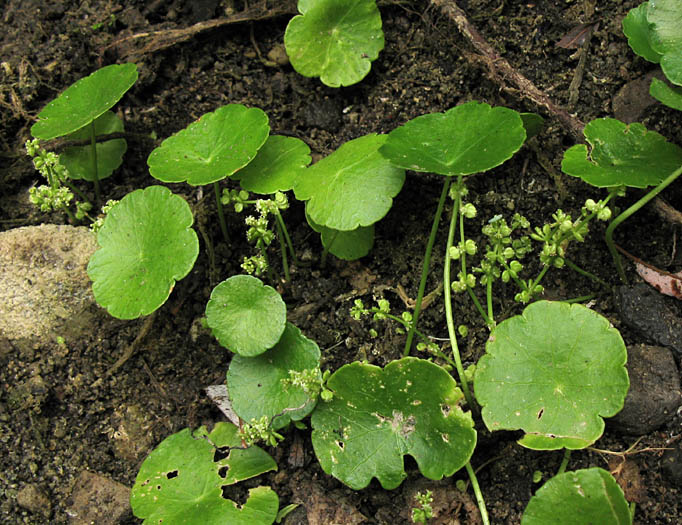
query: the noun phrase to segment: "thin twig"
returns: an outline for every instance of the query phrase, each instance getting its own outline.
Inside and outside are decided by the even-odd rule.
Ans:
[[[106,372],[105,376],[110,376],[115,372],[132,357],[137,348],[146,335],[148,334],[153,324],[156,315],[156,311],[146,318],[138,334],[133,342],[127,346],[123,354],[110,369]]]
[[[480,54],[483,61],[493,75],[501,77],[515,86],[520,90],[521,94],[537,105],[544,108],[561,123],[577,142],[584,142],[583,129],[585,124],[577,118],[571,115],[564,109],[556,105],[549,97],[522,74],[511,66],[507,60],[500,55],[494,49],[468,20],[465,14],[453,0],[431,0],[432,4],[440,8],[443,13],[454,22],[458,29]]]

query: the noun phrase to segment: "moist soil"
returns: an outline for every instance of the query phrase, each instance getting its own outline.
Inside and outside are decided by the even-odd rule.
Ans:
[[[544,130],[503,166],[469,179],[470,199],[478,208],[478,218],[466,224],[472,238],[491,216],[523,213],[533,225],[542,225],[558,207],[576,216],[586,198],[598,199],[604,194],[560,172],[562,152],[576,142],[568,130],[501,77],[492,75],[444,12],[428,1],[380,0],[386,45],[367,77],[354,86],[336,89],[297,74],[282,56],[283,34],[296,5],[285,1],[156,0],[152,2],[8,0],[2,6],[0,110],[1,188],[0,229],[68,221],[62,214],[40,214],[27,201],[28,188],[40,182],[22,148],[37,113],[68,85],[102,66],[127,60],[138,63],[140,79],[116,107],[131,135],[123,166],[102,184],[107,198],[120,199],[131,190],[158,183],[148,173],[145,160],[158,141],[180,130],[204,114],[230,102],[261,108],[269,115],[272,132],[300,138],[310,146],[315,161],[365,133],[385,133],[420,114],[443,111],[471,99],[548,116]],[[1,523],[69,523],[77,476],[86,470],[131,487],[142,460],[161,440],[185,427],[212,426],[225,417],[204,392],[205,386],[223,383],[231,355],[199,325],[212,287],[239,272],[242,258],[255,253],[245,239],[244,215],[228,211],[231,244],[222,243],[214,202],[198,188],[177,184],[169,187],[192,203],[203,246],[193,271],[181,281],[151,322],[103,320],[82,338],[26,351],[5,341],[0,356],[0,491]],[[375,246],[368,256],[350,263],[332,258],[322,266],[320,239],[306,224],[302,203],[294,201],[284,216],[301,262],[293,267],[289,282],[281,280],[278,266],[269,282],[279,290],[288,306],[289,317],[322,351],[323,369],[334,370],[357,359],[381,366],[401,356],[405,336],[392,323],[352,320],[348,312],[355,299],[388,299],[399,314],[416,295],[423,254],[442,183],[439,177],[408,172],[405,185],[387,216],[377,224]],[[568,1],[468,0],[458,4],[495,49],[557,103],[584,121],[613,114],[620,90],[656,68],[630,52],[620,22],[637,0]],[[413,459],[406,458],[407,480],[395,491],[384,491],[375,479],[365,490],[353,491],[322,471],[313,453],[309,430],[290,429],[273,453],[280,471],[260,477],[254,484],[269,484],[279,495],[281,505],[303,503],[284,523],[408,523],[413,492],[429,488],[437,493],[438,523],[478,523],[472,497],[454,490],[455,480],[467,480],[463,470],[440,483],[423,480]],[[680,487],[662,473],[662,448],[675,446],[681,431],[680,415],[673,415],[663,426],[640,437],[637,455],[615,456],[591,450],[574,451],[568,469],[596,466],[613,471],[636,506],[636,524],[679,523],[682,507]],[[540,485],[532,480],[535,470],[547,480],[556,472],[564,454],[529,450],[516,445],[517,432],[489,433],[479,424],[479,444],[472,459],[493,523],[519,523],[525,504]],[[682,259],[675,243],[680,229],[646,208],[621,227],[615,239],[635,255],[667,271],[680,271]],[[589,305],[619,328],[628,346],[648,341],[647,336],[622,324],[609,289],[566,269],[551,271],[545,282],[547,298],[563,299],[596,294]],[[620,284],[603,239],[603,225],[595,225],[585,243],[572,248],[574,262],[613,286]],[[466,364],[481,357],[488,332],[467,296],[455,296],[456,323],[470,327],[463,345]],[[569,97],[579,58],[578,50],[555,46],[570,31],[585,22],[599,22],[585,48],[584,71],[575,102]],[[682,146],[680,118],[657,104],[633,117]],[[422,312],[419,329],[447,347],[443,302],[437,299]],[[608,423],[598,449],[623,452],[638,439],[615,430]],[[497,321],[522,312],[510,286],[498,289]],[[230,17],[249,12],[240,22],[194,32],[176,32],[215,19]],[[111,375],[106,373],[143,329],[148,329],[131,358]],[[678,181],[663,193],[669,203],[682,210],[682,183]],[[442,275],[441,264],[433,263],[426,291],[435,290]],[[35,495],[33,504],[17,503],[21,491]],[[641,195],[633,190],[618,202],[623,207]],[[446,223],[442,221],[436,247],[445,245]],[[118,522],[140,523],[129,511]],[[208,259],[205,242],[214,244],[215,259]],[[18,397],[16,385],[33,384]],[[540,264],[530,262],[527,268],[536,275]],[[279,260],[274,244],[269,259]]]

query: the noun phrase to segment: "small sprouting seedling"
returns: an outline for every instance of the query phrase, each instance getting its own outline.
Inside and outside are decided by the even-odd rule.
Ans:
[[[249,421],[264,417],[274,430],[285,427],[292,421],[298,421],[309,415],[314,408],[322,388],[322,374],[319,369],[320,361],[320,350],[315,342],[305,337],[297,327],[288,323],[281,337],[273,348],[255,357],[234,356],[230,364],[226,379],[228,391],[233,410],[242,420]]]
[[[343,366],[330,376],[326,386],[335,394],[332,400],[318,405],[312,415],[312,440],[315,453],[324,470],[355,490],[364,489],[375,476],[386,490],[396,488],[406,476],[402,457],[407,454],[414,457],[423,475],[436,480],[449,476],[467,464],[473,452],[477,438],[471,414],[462,410],[459,404],[463,397],[453,378],[442,368],[426,360],[408,357],[390,363],[384,368],[357,362]]]
[[[267,140],[270,128],[267,115],[259,108],[248,108],[239,104],[229,104],[219,108],[213,112],[205,114],[197,121],[163,141],[161,145],[151,152],[147,161],[152,176],[164,182],[186,182],[193,186],[213,184],[216,197],[221,228],[226,241],[228,235],[221,202],[218,182],[233,174],[248,164]]]
[[[594,523],[613,525],[632,525],[632,516],[628,503],[621,488],[610,473],[600,468],[589,468],[560,474],[552,478],[543,485],[530,500],[522,516],[521,525],[545,525],[549,523],[563,524]]]
[[[87,153],[83,150],[70,150],[64,163],[67,167],[75,169],[75,178],[85,178],[94,182],[99,201],[99,172],[101,167],[104,173],[113,171],[111,158],[104,162],[98,159],[98,154],[111,156],[111,149],[121,153],[121,147],[125,152],[125,142],[117,142],[115,146],[96,145],[98,132],[106,133],[123,125],[113,123],[118,119],[115,115],[103,117],[105,113],[118,102],[138,78],[137,68],[135,64],[130,63],[119,65],[115,64],[104,67],[77,81],[51,102],[38,114],[38,120],[31,128],[32,136],[41,140],[47,140],[76,133],[68,138],[90,138],[91,143]],[[90,162],[89,170],[83,169],[83,162]],[[96,125],[97,119],[103,119]],[[78,163],[73,159],[78,156]]]
[[[222,346],[237,354],[250,357],[256,356],[265,352],[276,345],[282,336],[286,323],[286,305],[277,291],[273,288],[262,283],[258,278],[247,275],[236,275],[218,284],[213,290],[206,307],[206,320],[214,335]]]
[[[333,230],[348,233],[362,227],[367,228],[383,218],[391,208],[394,197],[401,191],[405,178],[404,169],[395,167],[378,152],[379,148],[386,142],[387,136],[371,134],[350,141],[344,144],[336,151],[305,170],[294,186],[294,192],[297,199],[306,201],[306,213],[311,224]],[[325,252],[331,250],[336,239],[332,239],[330,245],[325,247]],[[370,230],[365,230],[359,237],[366,237]]]
[[[384,39],[381,16],[374,0],[358,0],[351,2],[343,0],[298,0],[298,9],[301,14],[291,19],[286,30],[284,40],[286,51],[292,65],[299,74],[308,77],[318,77],[327,86],[335,87],[352,85],[360,81],[369,73],[372,61],[376,59],[384,46]]]
[[[682,88],[676,86],[682,86],[682,4],[677,0],[656,0],[645,2],[631,10],[623,21],[623,30],[628,39],[629,45],[636,54],[653,63],[660,64],[664,74],[674,87],[658,79],[653,79],[650,88],[650,94],[664,104],[682,111]]]
[[[159,523],[185,523],[189,525],[218,525],[228,523],[237,525],[270,524],[274,522],[279,506],[279,497],[270,487],[260,486],[249,490],[249,496],[245,503],[240,505],[223,495],[225,489],[239,482],[277,469],[276,462],[264,451],[255,445],[244,449],[237,426],[222,422],[216,424],[210,434],[203,426],[193,432],[187,428],[168,437],[151,452],[141,466],[131,493],[130,502],[134,514],[146,524]]]
[[[526,307],[522,315],[504,320],[493,330],[486,346],[486,353],[477,363],[474,382],[476,398],[482,408],[482,419],[490,430],[523,430],[525,435],[518,443],[536,450],[579,449],[591,445],[603,434],[604,426],[603,417],[611,417],[622,409],[629,386],[628,374],[625,368],[627,353],[621,336],[604,317],[581,305],[544,301],[538,301]]]
[[[111,208],[96,238],[100,247],[91,257],[88,266],[88,274],[93,282],[93,291],[96,301],[113,316],[122,319],[132,319],[152,313],[166,301],[176,282],[186,276],[192,268],[198,255],[199,245],[197,236],[192,227],[193,217],[187,201],[161,186],[152,186],[129,193]]]
[[[623,187],[645,188],[649,186],[656,186],[651,191],[615,218],[606,230],[605,238],[621,279],[626,281],[620,258],[613,241],[613,235],[615,228],[641,208],[675,180],[682,172],[682,148],[666,141],[664,137],[653,131],[647,131],[643,124],[635,123],[628,125],[612,118],[603,118],[592,121],[585,126],[584,133],[587,141],[591,147],[591,152],[585,144],[574,145],[566,151],[562,163],[562,170],[567,174],[578,177],[592,186],[609,189],[609,196],[601,202],[605,203],[622,191]]]
[[[419,492],[415,495],[416,504],[417,506],[412,508],[411,518],[414,523],[426,524],[433,516],[433,510],[431,506],[433,502],[433,496],[431,491],[427,490],[423,493]]]

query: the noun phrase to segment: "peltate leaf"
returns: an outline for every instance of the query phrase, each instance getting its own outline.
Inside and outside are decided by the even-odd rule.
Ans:
[[[631,525],[632,521],[628,503],[621,489],[611,474],[600,468],[589,468],[560,474],[552,478],[540,488],[530,500],[523,514],[521,525],[582,525],[590,523],[604,525]]]
[[[213,290],[206,308],[206,320],[214,335],[223,346],[231,351],[244,356],[256,356],[275,346],[285,330],[286,318],[286,305],[275,289],[262,283],[258,278],[247,275],[236,275],[218,284]]]
[[[674,109],[682,111],[682,87],[673,87],[662,81],[656,78],[653,78],[650,87],[650,94],[660,102]]]
[[[306,0],[301,0],[298,5],[300,14],[291,19],[287,27],[284,39],[286,51],[293,67],[300,74],[307,77],[319,77],[324,84],[333,87],[346,86],[357,83],[367,75],[371,67],[371,62],[377,58],[384,45],[381,16],[374,0],[317,0],[313,2]]]
[[[579,177],[589,184],[598,187],[611,187],[624,185],[630,187],[642,188],[656,185],[682,165],[682,148],[666,141],[664,137],[653,131],[647,131],[643,124],[635,123],[628,125],[613,118],[600,118],[589,122],[584,129],[585,136],[592,149],[589,153],[586,145],[582,144],[575,145],[566,151],[562,162],[562,170],[569,175]]]
[[[223,487],[277,469],[276,463],[265,451],[255,446],[243,449],[237,427],[230,423],[218,422],[210,435],[203,426],[193,433],[188,428],[166,438],[143,462],[131,492],[131,504],[134,514],[146,524],[157,523],[182,523],[190,525],[221,525],[227,523],[239,525],[270,524],[274,522],[279,504],[277,495],[268,487],[258,487],[250,490],[248,500],[241,506],[223,496]],[[216,459],[218,450],[227,451],[227,456]]]
[[[306,218],[308,223],[314,231],[320,233],[322,245],[330,253],[343,260],[356,260],[367,255],[373,247],[375,226],[359,227],[354,230],[346,231],[336,230],[319,225],[313,222],[306,212]]]
[[[93,291],[96,301],[113,316],[122,319],[132,319],[151,313],[166,301],[176,281],[185,277],[193,266],[198,254],[199,247],[197,235],[192,228],[193,217],[187,201],[161,186],[151,186],[130,193],[110,210],[97,237],[100,248],[91,257],[88,266],[88,274],[93,282]]]
[[[314,409],[317,398],[309,395],[299,386],[286,385],[281,382],[289,377],[289,370],[300,371],[317,369],[319,378],[320,351],[316,343],[303,335],[297,327],[289,323],[277,344],[269,350],[255,357],[234,356],[227,373],[227,386],[233,409],[241,419],[248,421],[266,416],[273,420],[272,425],[275,430],[287,426],[291,420],[297,421],[303,419]]]
[[[623,20],[622,24],[624,33],[628,39],[628,43],[634,52],[638,55],[651,62],[656,63],[660,62],[661,55],[651,47],[652,28],[647,19],[647,11],[649,6],[649,2],[644,2],[637,7],[631,9]]]
[[[647,12],[647,19],[651,26],[651,45],[654,50],[661,55],[660,65],[667,78],[674,84],[682,86],[682,2],[678,0],[650,0]]]
[[[306,143],[296,137],[275,136],[269,137],[250,163],[234,174],[233,178],[239,180],[242,188],[249,191],[261,194],[270,194],[280,191],[284,192],[292,189],[296,180],[311,161],[310,150]]]
[[[85,126],[107,111],[120,100],[127,90],[134,84],[138,77],[136,64],[129,63],[120,65],[115,64],[104,67],[74,83],[55,99],[48,104],[38,115],[38,121],[31,128],[31,135],[42,140],[47,140],[69,134]]]
[[[209,184],[221,180],[247,165],[255,156],[268,137],[269,131],[268,116],[259,108],[248,108],[239,104],[229,104],[204,115],[197,121],[167,139],[149,155],[147,162],[152,176],[164,182],[185,182],[194,186]]]
[[[505,320],[493,330],[486,346],[486,354],[478,361],[474,382],[476,398],[482,407],[482,417],[489,430],[523,430],[526,434],[518,443],[533,449],[583,448],[592,444],[602,435],[605,426],[602,417],[611,417],[622,409],[629,385],[625,364],[627,356],[625,345],[618,331],[603,317],[582,305],[540,301],[527,306],[522,315]]]
[[[523,120],[518,112],[504,107],[492,107],[488,104],[472,101],[452,108],[444,113],[435,113],[419,116],[390,132],[386,143],[379,151],[395,165],[403,168],[421,172],[429,172],[444,175],[467,175],[486,171],[501,164],[510,158],[523,144],[526,138]]]
[[[355,490],[364,489],[375,476],[385,489],[392,489],[398,486],[406,476],[402,457],[407,454],[414,457],[422,474],[431,479],[439,479],[452,474],[468,462],[475,447],[476,435],[470,413],[464,413],[458,404],[463,396],[450,375],[442,368],[429,361],[408,357],[390,363],[384,369],[357,362],[343,366],[329,378],[327,385],[335,394],[330,402],[319,404],[312,416],[312,439],[315,452],[324,470]]]
[[[90,181],[94,180],[92,169],[92,150],[91,145],[77,146],[65,148],[59,156],[60,162],[68,169],[70,179],[84,179]],[[98,180],[104,179],[108,177],[121,165],[123,156],[127,148],[126,140],[122,139],[117,139],[96,143]],[[123,123],[112,111],[107,111],[94,121],[96,135],[99,135],[124,131]],[[90,139],[90,131],[88,127],[78,130],[68,135],[66,139],[73,140]]]
[[[369,134],[345,143],[336,151],[305,170],[293,187],[297,199],[307,201],[306,210],[311,220],[317,224],[332,229],[345,231],[354,230],[360,226],[369,226],[384,217],[392,205],[392,200],[402,188],[405,177],[404,170],[395,167],[377,151],[386,142],[386,135]]]

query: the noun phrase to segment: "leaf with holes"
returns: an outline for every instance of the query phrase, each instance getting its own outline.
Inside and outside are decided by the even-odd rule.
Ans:
[[[199,246],[197,236],[192,227],[193,217],[187,201],[161,186],[152,186],[131,192],[110,210],[96,238],[100,247],[91,257],[88,266],[88,274],[93,282],[93,291],[96,301],[113,316],[122,319],[131,319],[150,314],[166,301],[176,282],[186,276],[192,268],[198,255]]]
[[[375,476],[386,490],[396,488],[406,476],[403,460],[404,455],[409,454],[415,459],[422,474],[428,478],[437,480],[451,475],[469,461],[476,443],[476,435],[470,413],[463,412],[459,404],[463,396],[452,377],[438,365],[422,359],[407,357],[390,363],[384,369],[374,366],[357,362],[343,366],[328,379],[327,386],[334,394],[332,401],[319,404],[312,416],[312,439],[315,452],[324,470],[355,490],[364,489]]]
[[[521,315],[502,321],[492,332],[486,346],[486,353],[478,362],[474,381],[475,395],[482,408],[482,419],[490,430],[523,430],[526,434],[518,443],[529,448],[550,450],[562,448],[579,449],[591,445],[603,434],[604,426],[603,417],[611,417],[622,409],[629,385],[625,364],[627,356],[625,345],[619,333],[606,318],[579,304],[540,301],[527,306]]]
[[[194,186],[209,184],[221,180],[247,165],[255,156],[268,137],[270,128],[267,115],[259,108],[248,108],[239,104],[229,104],[219,108],[213,112],[205,114],[197,121],[167,139],[149,155],[147,162],[152,176],[164,182],[185,182]]]
[[[129,63],[120,65],[115,64],[104,67],[74,83],[55,99],[48,104],[38,115],[38,120],[31,128],[31,135],[42,140],[47,140],[66,135],[80,129],[89,124],[116,104],[134,83],[138,77],[136,64]]]
[[[243,449],[236,425],[220,422],[209,434],[203,426],[192,433],[188,428],[168,437],[151,452],[140,467],[130,498],[133,513],[145,523],[181,523],[201,525],[217,525],[227,523],[239,525],[270,524],[274,522],[279,504],[277,494],[268,487],[257,487],[250,490],[248,500],[241,506],[223,495],[224,488],[268,471],[277,470],[277,465],[265,451],[255,446]]]
[[[299,74],[308,77],[318,77],[327,86],[335,87],[352,85],[363,79],[370,72],[371,62],[375,60],[384,46],[381,15],[374,0],[355,0],[351,2],[344,0],[299,0],[298,9],[301,14],[291,19],[286,29],[284,39],[286,51],[292,65]]]
[[[255,357],[234,356],[227,373],[227,386],[233,409],[243,420],[248,421],[266,416],[273,420],[272,425],[275,430],[288,425],[290,421],[299,421],[308,415],[316,406],[317,396],[307,394],[300,386],[284,385],[282,381],[289,378],[289,371],[317,370],[317,375],[321,378],[319,370],[320,358],[320,350],[315,342],[305,337],[297,327],[288,323],[282,336],[275,346],[266,352]]]
[[[632,525],[632,519],[628,503],[621,488],[610,473],[600,468],[590,468],[560,474],[547,481],[530,500],[522,516],[521,525],[545,525],[551,523],[559,525],[583,525],[589,523],[604,525]]]
[[[648,131],[642,124],[636,123],[628,125],[613,118],[600,118],[589,122],[584,129],[585,138],[592,148],[589,154],[587,145],[578,144],[571,147],[564,154],[562,169],[565,173],[582,179],[589,184],[598,187],[612,187],[624,185],[630,187],[643,188],[657,185],[682,165],[682,148],[666,141],[664,137],[653,131]]]
[[[273,288],[264,284],[258,278],[247,275],[236,275],[218,284],[213,290],[206,307],[206,320],[214,335],[222,346],[235,353],[251,357],[261,354],[276,345],[285,330],[286,318],[286,305],[277,291]]]
[[[305,170],[293,187],[297,199],[306,201],[306,212],[314,223],[332,229],[344,231],[354,230],[361,226],[369,226],[384,217],[391,207],[395,196],[401,191],[405,178],[404,170],[395,167],[377,151],[385,143],[387,135],[369,134],[345,143],[336,151]]]
[[[66,147],[59,157],[60,163],[68,169],[70,179],[84,179],[90,181],[94,180],[92,169],[92,149],[90,145]],[[122,139],[117,139],[96,143],[97,167],[97,176],[99,180],[107,178],[121,165],[123,156],[127,148],[126,140]],[[107,111],[94,121],[96,135],[100,135],[124,131],[123,123],[112,111]],[[81,140],[90,138],[90,132],[88,128],[82,128],[70,134],[66,138],[70,140]]]
[[[261,194],[270,194],[280,191],[284,192],[290,190],[294,187],[295,182],[311,161],[310,148],[299,138],[273,135],[269,137],[250,163],[234,174],[233,178],[239,180],[242,188],[249,191]]]
[[[452,108],[444,113],[434,113],[419,116],[390,132],[386,143],[379,151],[395,165],[403,168],[421,172],[427,172],[450,176],[459,175],[468,175],[489,170],[508,160],[523,144],[526,138],[523,119],[518,112],[504,107],[492,107],[487,104],[473,101]]]

